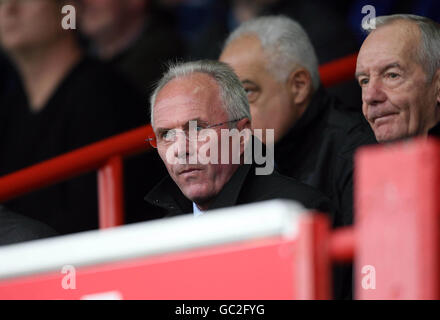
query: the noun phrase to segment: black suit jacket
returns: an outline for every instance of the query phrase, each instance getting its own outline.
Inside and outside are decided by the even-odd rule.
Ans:
[[[354,112],[349,110],[336,98],[327,94],[323,88],[319,88],[314,94],[310,103],[305,112],[284,137],[275,144],[275,161],[278,169],[281,174],[294,178],[321,191],[330,199],[337,213],[332,222],[334,227],[349,225],[353,224],[353,171],[354,167],[353,158],[356,151],[360,146],[377,143],[373,132],[363,117],[360,111]]]
[[[289,199],[298,201],[307,208],[314,209],[331,214],[332,210],[330,201],[322,193],[315,189],[291,178],[283,176],[275,171],[269,175],[255,175],[255,165],[246,164],[240,166],[213,201],[209,210],[273,199]],[[169,217],[184,214],[193,213],[193,208],[192,201],[186,198],[172,179],[168,176],[161,181],[145,198],[146,201],[160,208],[164,217]]]

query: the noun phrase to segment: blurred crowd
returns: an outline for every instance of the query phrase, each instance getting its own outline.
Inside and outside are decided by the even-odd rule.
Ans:
[[[166,62],[199,59],[218,59],[225,39],[239,24],[258,16],[272,14],[282,14],[294,19],[303,26],[316,50],[319,63],[325,63],[358,51],[365,36],[360,27],[363,16],[362,7],[367,4],[375,6],[377,15],[399,12],[421,14],[439,22],[440,14],[439,1],[382,1],[342,0],[338,1],[302,0],[155,0],[0,0],[0,177],[7,174],[91,143],[149,122],[148,98],[155,83],[166,68]],[[96,173],[91,173],[5,203],[8,209],[43,222],[62,234],[88,230],[97,228]],[[142,197],[167,173],[156,153],[147,153],[125,160],[126,222],[144,221],[155,218],[154,213]],[[360,111],[360,88],[354,81],[329,89],[353,109]],[[60,23],[63,17],[61,9],[66,3],[76,7],[76,30],[63,30]]]

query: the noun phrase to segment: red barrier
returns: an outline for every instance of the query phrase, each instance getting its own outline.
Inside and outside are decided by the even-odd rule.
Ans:
[[[277,202],[224,209],[201,218],[183,217],[127,226],[105,232],[96,231],[21,245],[16,248],[0,248],[0,257],[8,263],[0,265],[0,299],[80,299],[103,298],[132,299],[290,299],[330,299],[330,267],[327,246],[330,226],[327,216],[295,212],[295,206],[279,200]],[[37,266],[23,257],[33,254],[39,256],[41,260],[48,259],[47,255],[54,255],[54,260]],[[248,222],[250,217],[256,219],[253,224]],[[166,251],[157,253],[157,249]],[[29,269],[23,268],[24,263]]]
[[[356,204],[355,208],[356,248],[355,271],[356,298],[361,299],[440,299],[439,269],[440,265],[440,201],[439,197],[440,175],[440,142],[436,140],[426,140],[418,139],[393,145],[386,145],[364,148],[356,155],[355,196]]]

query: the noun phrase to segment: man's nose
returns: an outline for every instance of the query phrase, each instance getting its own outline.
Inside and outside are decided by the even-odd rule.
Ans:
[[[175,139],[176,139],[174,143],[173,142],[174,148],[174,152],[176,157],[179,158],[184,158],[187,156],[188,150],[188,145],[187,140],[182,132],[177,132],[176,135]]]
[[[365,103],[369,105],[376,105],[385,101],[387,97],[385,92],[383,88],[383,85],[381,81],[376,79],[370,79],[369,83],[363,88],[362,93],[362,97]]]

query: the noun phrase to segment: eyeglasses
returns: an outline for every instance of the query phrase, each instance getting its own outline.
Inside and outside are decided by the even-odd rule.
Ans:
[[[202,130],[216,127],[235,122],[239,121],[243,118],[237,119],[228,121],[206,126],[196,125],[191,127],[191,122],[198,122],[194,120],[185,125],[183,129],[169,129],[159,132],[157,136],[154,133],[148,137],[145,141],[150,143],[153,148],[157,148],[157,144],[170,144],[176,142],[178,133],[183,133],[187,141],[196,141],[199,139],[204,140],[208,135],[206,130],[206,135],[201,136]],[[190,129],[194,129],[197,134],[189,134]]]

